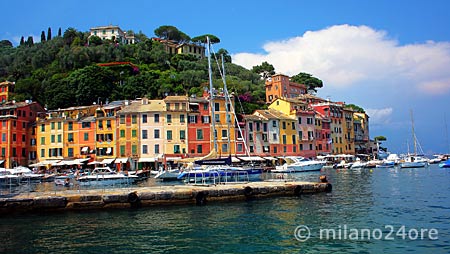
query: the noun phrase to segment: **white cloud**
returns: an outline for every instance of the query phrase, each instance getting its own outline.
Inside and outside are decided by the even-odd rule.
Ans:
[[[391,119],[391,116],[393,112],[393,109],[391,108],[384,108],[380,109],[366,109],[366,113],[369,115],[370,119],[370,123],[376,125],[382,125],[390,123]]]
[[[232,55],[234,63],[250,68],[265,61],[273,64],[277,72],[293,75],[303,72],[310,73],[324,81],[324,85],[336,89],[346,89],[357,86],[378,83],[377,89],[401,89],[406,90],[410,93],[422,94],[426,93],[432,95],[444,92],[450,92],[450,73],[447,68],[450,64],[450,43],[429,41],[419,44],[400,45],[396,40],[389,38],[387,33],[365,26],[337,25],[318,31],[307,31],[303,35],[285,40],[270,42],[264,45],[265,54],[240,53]]]

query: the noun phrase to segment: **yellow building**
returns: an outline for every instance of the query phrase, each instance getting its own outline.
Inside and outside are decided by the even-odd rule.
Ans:
[[[118,149],[118,157],[115,161],[120,171],[124,168],[129,168],[133,170],[136,168],[139,157],[139,118],[138,110],[139,112],[140,103],[136,101],[137,102],[126,103],[117,113],[118,122],[117,129],[119,133],[116,140]]]
[[[39,118],[37,122],[37,144],[38,158],[39,162],[47,161],[52,160],[63,160],[64,158],[63,150],[64,146],[64,142],[73,142],[73,136],[72,139],[64,138],[64,131],[63,127],[65,118],[58,112],[48,112],[44,118]]]
[[[344,146],[344,153],[347,154],[355,154],[355,142],[354,123],[354,119],[353,115],[354,111],[350,108],[343,107],[342,111],[343,117],[342,127],[344,135],[344,141],[345,139]]]
[[[165,115],[164,120],[165,120],[163,130],[165,132],[164,145],[164,158],[166,162],[170,162],[177,161],[183,158],[187,155],[187,150],[188,130],[187,126],[188,106],[189,102],[187,96],[168,96],[163,100],[165,104],[165,109],[162,113]]]
[[[96,121],[95,134],[96,132],[96,141],[95,145],[96,149],[96,156],[97,160],[103,160],[102,162],[109,164],[114,162],[115,158],[119,156],[118,147],[117,143],[118,131],[116,119],[117,113],[122,107],[123,102],[114,102],[107,104],[98,106],[95,113]]]
[[[354,112],[353,116],[354,120],[355,144],[355,152],[358,153],[362,153],[366,154],[370,152],[370,146],[369,141],[370,143],[369,134],[369,116],[364,112]]]
[[[217,151],[217,154],[223,157],[232,154],[236,153],[236,126],[234,106],[233,97],[228,101],[223,93],[219,93],[215,95],[211,106],[210,104],[211,111],[210,115],[214,118],[210,120],[212,125],[214,120],[214,124],[215,134],[212,130],[210,136],[211,144],[211,150],[214,150],[214,144],[218,144],[214,151]]]

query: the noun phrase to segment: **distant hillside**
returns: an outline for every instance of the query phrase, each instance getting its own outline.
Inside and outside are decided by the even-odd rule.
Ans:
[[[161,42],[153,41],[140,33],[140,43],[129,45],[125,45],[106,40],[88,40],[89,33],[69,28],[61,35],[39,43],[35,43],[31,40],[23,41],[20,46],[14,47],[7,41],[0,42],[0,80],[16,81],[14,99],[19,101],[30,99],[37,101],[49,109],[63,108],[81,105],[88,105],[98,101],[132,99],[139,97],[162,98],[166,95],[202,94],[204,88],[208,83],[207,59],[198,59],[189,55],[171,55],[166,52]],[[228,90],[238,95],[243,101],[243,106],[245,113],[251,113],[254,109],[263,107],[265,95],[264,83],[258,74],[232,63],[227,51],[221,48],[219,52],[225,53],[227,58],[226,69]],[[222,84],[216,64],[213,64],[214,76],[214,82],[218,88]],[[237,105],[237,111],[241,114],[241,106]],[[102,63],[112,63],[105,65],[98,65]]]

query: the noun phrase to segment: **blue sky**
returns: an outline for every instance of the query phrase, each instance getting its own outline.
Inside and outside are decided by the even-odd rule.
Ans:
[[[224,48],[233,56],[233,62],[248,68],[266,61],[274,65],[277,72],[292,75],[302,72],[308,72],[324,81],[324,88],[319,90],[318,95],[333,100],[356,104],[366,109],[371,118],[371,136],[384,135],[389,140],[384,144],[391,150],[398,153],[407,151],[407,141],[411,142],[411,128],[410,111],[414,112],[415,132],[425,153],[450,152],[446,134],[450,129],[450,1],[383,1],[331,1],[310,0],[260,1],[105,1],[26,1],[2,1],[2,21],[0,25],[0,39],[8,39],[16,45],[21,37],[35,36],[35,42],[39,42],[41,33],[51,27],[54,36],[60,26],[63,31],[70,26],[80,31],[87,31],[92,27],[111,24],[118,25],[125,30],[141,31],[149,37],[154,35],[153,30],[162,25],[173,25],[192,37],[208,33],[218,36],[221,40],[220,44],[215,45],[215,49]]]

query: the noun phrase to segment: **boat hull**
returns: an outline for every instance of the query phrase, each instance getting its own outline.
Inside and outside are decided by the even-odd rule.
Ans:
[[[300,172],[320,171],[326,163],[305,163],[297,164],[293,163],[295,164],[285,164],[282,166],[277,166],[276,169],[275,169],[270,172],[279,173]]]
[[[427,162],[403,162],[401,163],[400,164],[400,168],[422,168],[427,166],[428,165]]]

